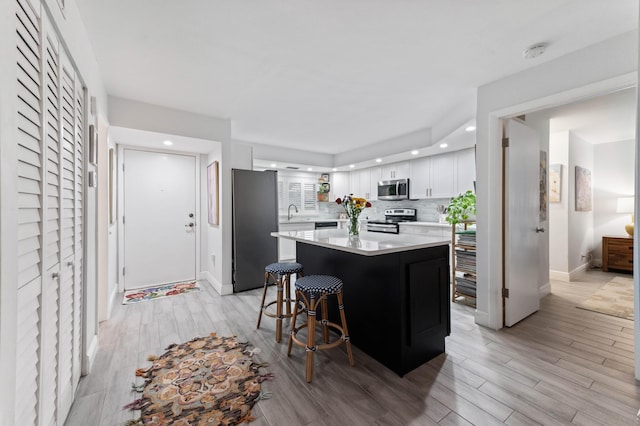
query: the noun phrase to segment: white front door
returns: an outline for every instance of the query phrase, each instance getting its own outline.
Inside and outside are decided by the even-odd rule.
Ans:
[[[124,286],[126,290],[182,281],[194,280],[196,275],[196,194],[197,180],[195,156],[124,149],[124,156]]]
[[[509,296],[505,300],[505,326],[512,326],[526,317],[539,310],[538,247],[539,215],[539,178],[540,144],[537,132],[516,120],[508,120],[507,132],[509,143],[505,151],[505,284]]]

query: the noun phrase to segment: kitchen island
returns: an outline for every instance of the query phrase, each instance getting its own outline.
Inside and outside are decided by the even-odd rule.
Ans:
[[[346,230],[274,232],[272,236],[296,241],[297,261],[304,266],[305,274],[334,275],[344,282],[344,303],[351,343],[401,376],[416,368],[445,350],[445,337],[450,334],[449,278],[449,240],[425,236],[363,232],[355,239],[348,237]],[[330,303],[329,319],[338,323],[338,310],[334,303]]]

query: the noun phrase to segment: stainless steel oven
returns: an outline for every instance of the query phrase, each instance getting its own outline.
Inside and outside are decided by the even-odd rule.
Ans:
[[[378,183],[378,200],[405,200],[409,198],[409,179],[394,179],[396,180],[380,181]]]
[[[372,232],[378,232],[399,234],[399,222],[417,221],[417,213],[416,209],[410,208],[400,208],[398,209],[389,209],[385,210],[385,220],[381,221],[369,221],[367,224],[367,231]]]

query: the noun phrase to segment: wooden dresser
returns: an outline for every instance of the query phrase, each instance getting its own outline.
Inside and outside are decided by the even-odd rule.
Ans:
[[[606,272],[610,269],[633,272],[633,258],[634,242],[632,237],[618,236],[602,236],[602,270]]]

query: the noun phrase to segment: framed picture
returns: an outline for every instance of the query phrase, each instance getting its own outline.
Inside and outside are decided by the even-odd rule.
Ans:
[[[114,148],[109,148],[108,165],[108,192],[109,214],[109,223],[113,224],[117,221],[116,198],[116,193],[115,195],[116,187],[116,164],[115,152]]]
[[[576,165],[575,170],[575,211],[592,211],[591,174],[590,170]]]
[[[540,194],[539,217],[540,221],[547,221],[547,152],[543,151],[540,151],[540,157],[539,188]]]
[[[319,182],[329,182],[329,174],[325,173],[323,174],[321,174],[321,176],[319,180]]]
[[[219,185],[218,181],[219,173],[219,164],[217,160],[207,166],[207,183],[208,205],[208,223],[211,225],[219,225],[219,202],[218,189]]]
[[[94,125],[89,125],[89,159],[90,163],[97,166],[97,155],[98,145],[97,147],[98,141],[98,135]]]
[[[549,168],[549,203],[559,203],[561,200],[562,174],[562,164],[552,164]]]

